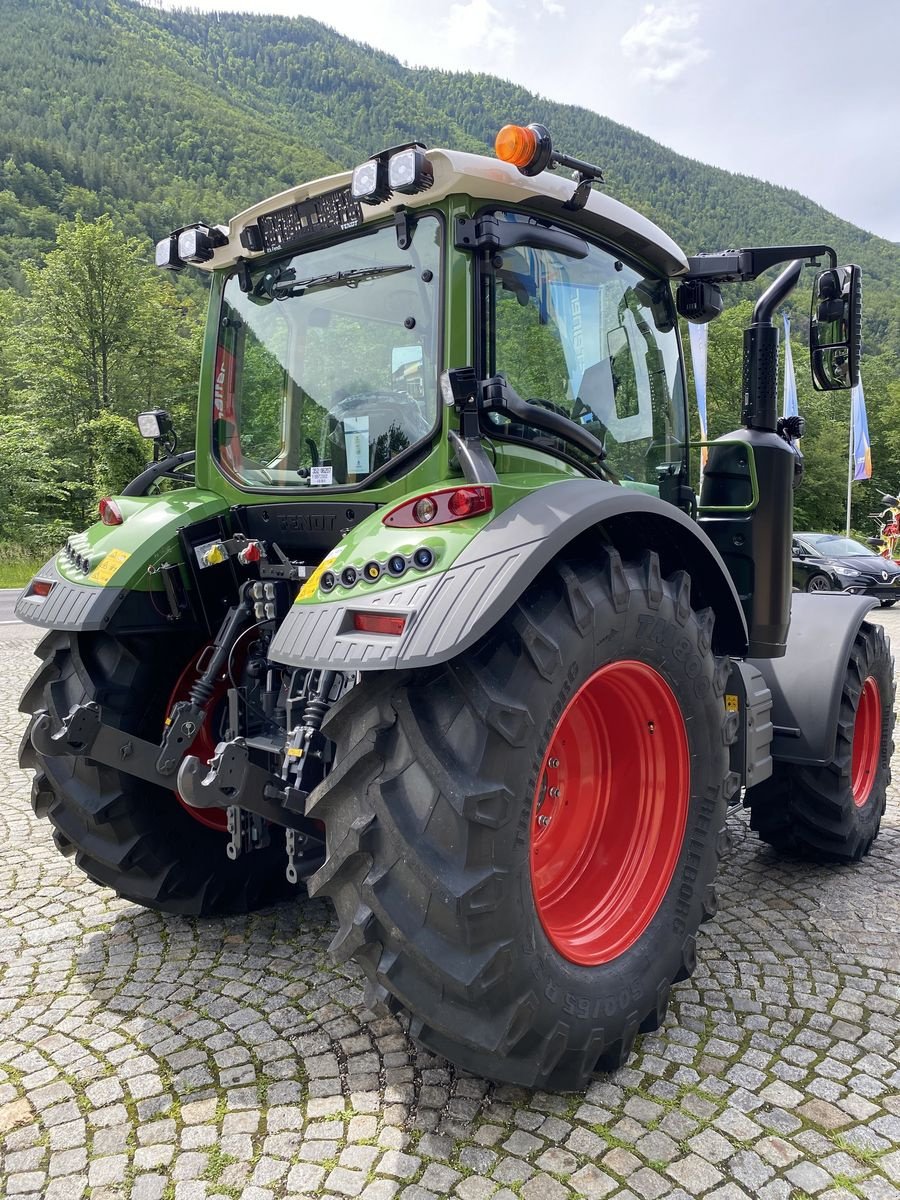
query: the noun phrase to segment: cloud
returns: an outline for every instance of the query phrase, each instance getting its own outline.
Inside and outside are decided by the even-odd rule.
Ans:
[[[561,16],[566,14],[565,6],[557,0],[540,0],[540,6],[543,13],[550,16]]]
[[[479,50],[489,47],[493,58],[502,63],[507,64],[512,61],[518,42],[518,34],[512,23],[488,0],[467,0],[467,2],[451,4],[445,28],[451,50]],[[457,69],[466,70],[466,64],[460,62]]]
[[[699,7],[695,4],[670,3],[645,5],[640,19],[623,34],[620,43],[625,58],[639,64],[637,79],[662,87],[673,83],[691,68],[698,65],[709,57],[709,52],[695,32],[699,19]]]

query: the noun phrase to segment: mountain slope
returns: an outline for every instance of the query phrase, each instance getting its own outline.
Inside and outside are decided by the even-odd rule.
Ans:
[[[48,247],[58,217],[112,210],[129,230],[156,236],[171,226],[202,216],[215,221],[291,183],[354,164],[377,148],[416,138],[430,143],[484,151],[503,122],[541,120],[551,128],[558,145],[604,166],[611,193],[656,219],[690,252],[736,245],[825,241],[865,267],[868,340],[873,349],[900,349],[900,247],[850,225],[793,191],[710,167],[673,153],[640,134],[579,107],[552,103],[495,77],[406,68],[388,55],[362,46],[309,19],[160,11],[123,0],[0,0],[0,279],[19,284],[18,261]]]

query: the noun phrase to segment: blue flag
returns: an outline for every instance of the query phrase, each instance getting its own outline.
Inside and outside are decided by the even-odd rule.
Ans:
[[[689,323],[688,327],[690,340],[701,440],[705,441],[707,437],[707,366],[708,344],[708,324],[699,324]],[[704,467],[707,460],[707,450],[705,446],[701,451],[701,462]]]
[[[790,320],[787,313],[783,313],[785,350],[784,359],[783,417],[798,416],[798,408],[797,389],[792,358],[792,352],[790,340]]]
[[[854,473],[853,479],[857,481],[871,478],[872,474],[871,450],[862,381],[851,390],[851,415],[853,435]]]

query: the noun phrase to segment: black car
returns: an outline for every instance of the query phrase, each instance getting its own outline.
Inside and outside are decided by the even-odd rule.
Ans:
[[[808,592],[841,591],[852,594],[865,594],[879,600],[884,607],[888,607],[900,600],[900,565],[879,555],[872,549],[851,538],[839,534],[795,533],[793,540],[793,585],[795,589]]]

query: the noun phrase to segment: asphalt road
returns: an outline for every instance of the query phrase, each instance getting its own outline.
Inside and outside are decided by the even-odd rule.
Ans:
[[[11,589],[0,589],[0,625],[18,621],[13,610],[17,599],[22,589],[18,588]]]
[[[867,859],[851,867],[818,866],[775,854],[759,842],[741,811],[729,819],[735,845],[721,869],[719,912],[698,938],[699,966],[692,979],[676,985],[664,1027],[640,1039],[629,1065],[575,1096],[503,1088],[459,1071],[414,1046],[401,1019],[367,1013],[357,968],[334,965],[326,951],[336,925],[325,903],[303,900],[243,917],[200,921],[146,911],[95,885],[53,845],[50,823],[29,805],[30,775],[15,758],[25,720],[16,705],[33,667],[38,630],[17,623],[0,627],[0,1033],[0,1196],[18,1200],[564,1200],[900,1200],[900,752],[879,839]],[[900,645],[900,612],[876,615]]]

